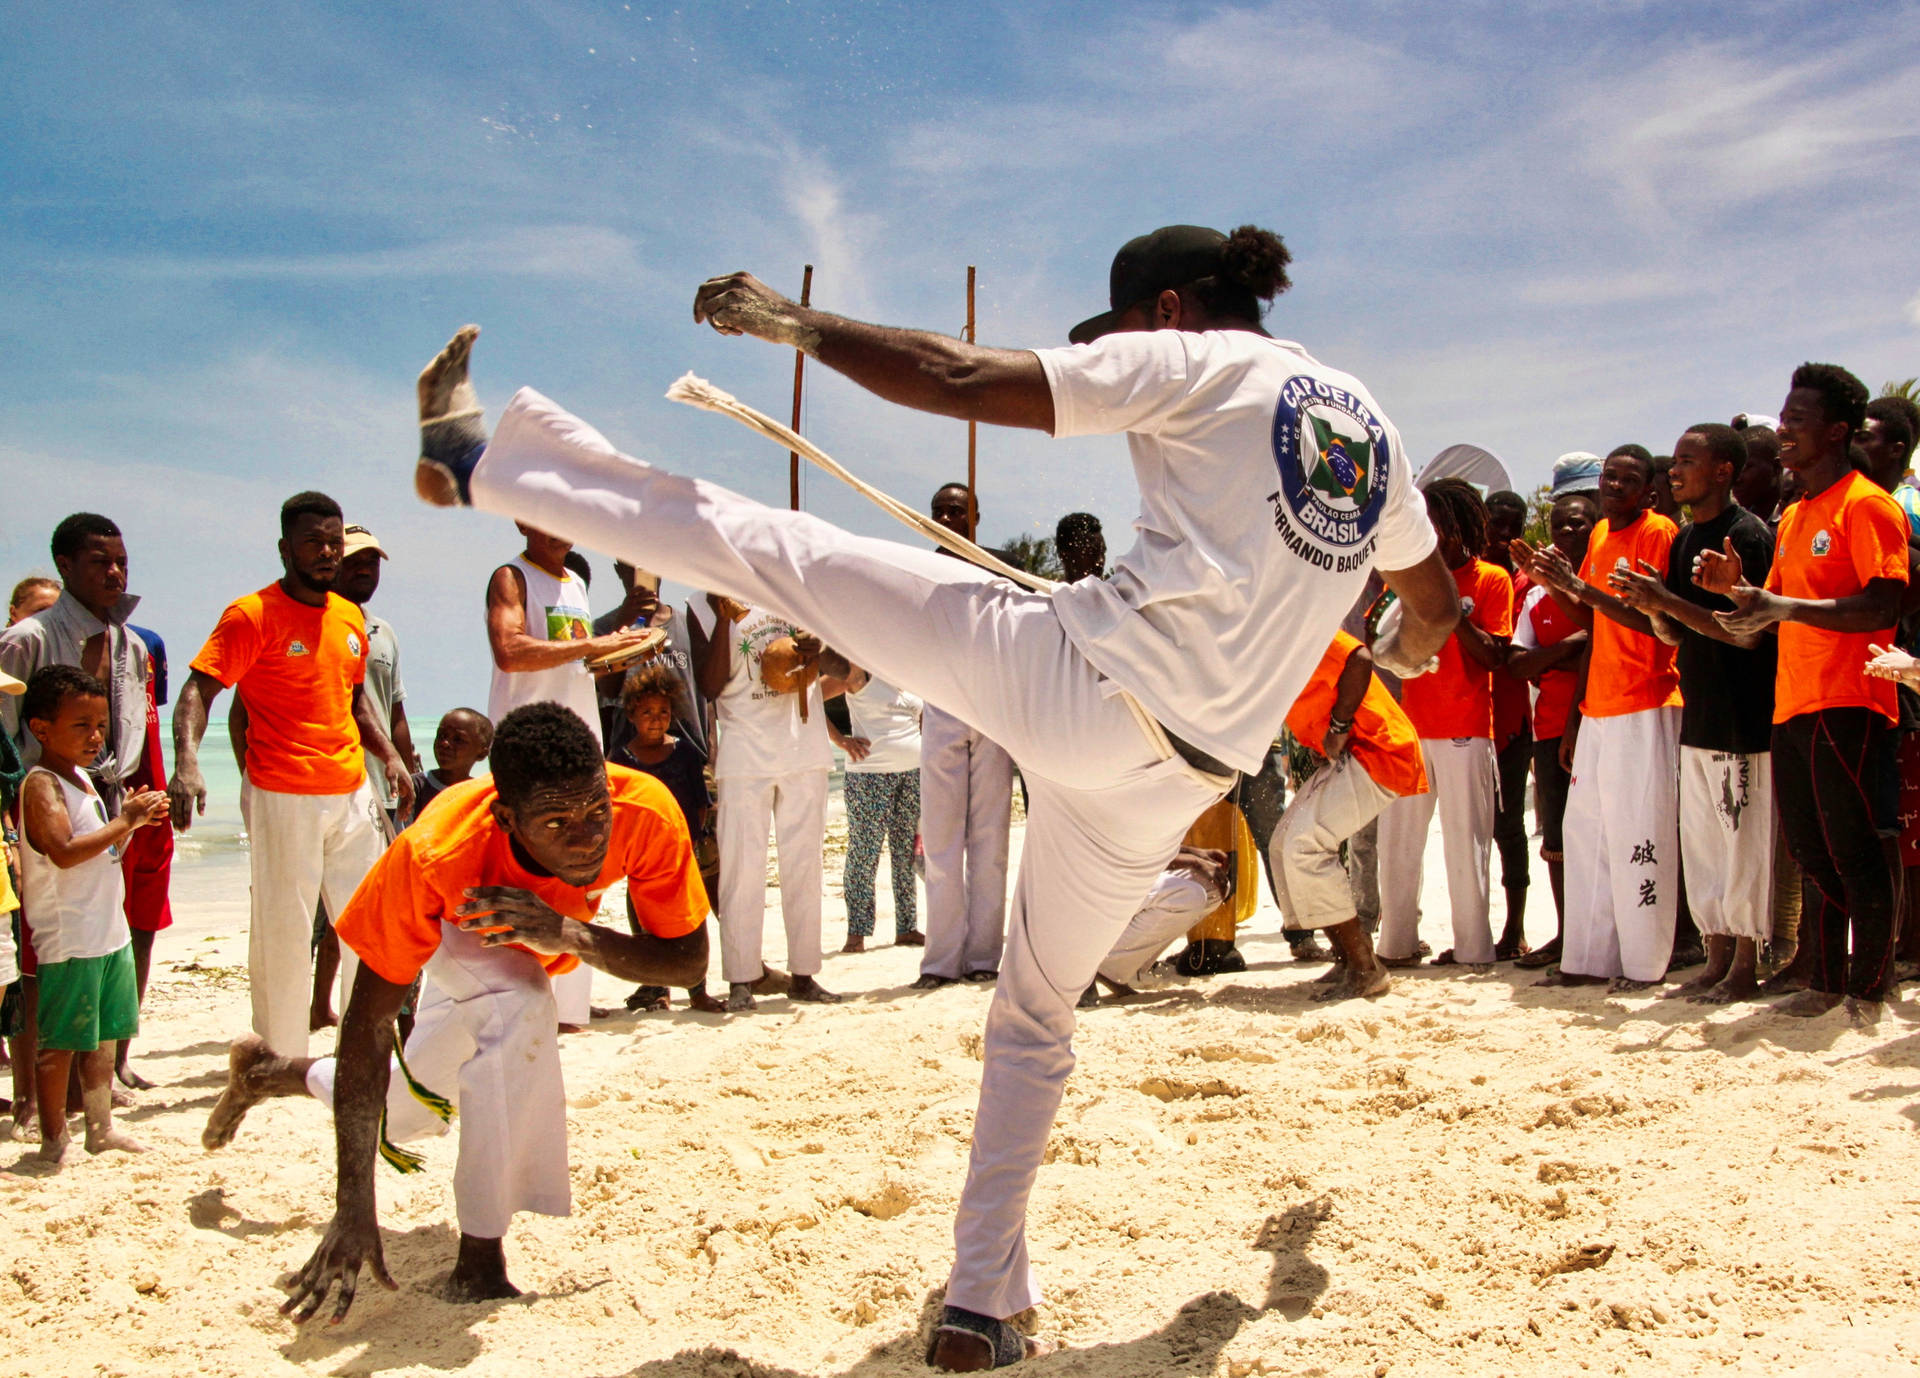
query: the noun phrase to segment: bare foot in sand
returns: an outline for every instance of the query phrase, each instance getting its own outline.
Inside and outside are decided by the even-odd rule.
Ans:
[[[796,975],[791,978],[790,999],[801,1002],[829,1004],[842,1002],[844,997],[826,990],[812,976]]]
[[[1536,987],[1578,987],[1605,984],[1608,978],[1568,973],[1557,967],[1552,969],[1538,982],[1534,983]]]
[[[134,1153],[143,1153],[148,1150],[144,1144],[134,1139],[123,1130],[110,1123],[97,1133],[90,1127],[86,1133],[84,1145],[87,1154],[97,1154],[110,1151]]]
[[[1657,982],[1648,980],[1638,980],[1622,976],[1611,979],[1608,984],[1608,994],[1635,994],[1650,990]]]
[[[770,996],[789,994],[793,978],[783,971],[763,964],[763,972],[760,978],[751,983],[751,994]]]
[[[1777,1012],[1797,1018],[1818,1018],[1842,1004],[1843,996],[1807,989],[1798,992],[1776,1007]]]
[[[477,325],[465,325],[419,375],[417,386],[422,447],[416,467],[416,493],[431,505],[458,506],[467,501],[466,483],[487,439],[478,398],[469,378],[470,354],[480,332]]]
[[[696,1012],[707,1013],[725,1013],[729,1005],[707,992],[704,987],[690,988],[688,994],[689,1008]]]
[[[248,1035],[230,1044],[228,1082],[210,1114],[202,1135],[203,1148],[216,1151],[230,1143],[247,1112],[259,1101],[278,1096],[306,1094],[306,1073],[312,1059],[289,1059],[278,1056],[258,1036]]]
[[[1337,984],[1331,984],[1328,989],[1316,993],[1311,997],[1315,1003],[1331,1003],[1354,999],[1373,999],[1385,994],[1391,989],[1392,983],[1387,971],[1377,964],[1369,969],[1350,969],[1344,965],[1333,967],[1333,973],[1338,979]]]
[[[1744,975],[1736,971],[1708,990],[1692,997],[1692,1003],[1713,1006],[1725,1005],[1747,1001],[1759,994],[1759,983],[1749,969]]]
[[[754,983],[744,983],[736,982],[730,984],[729,996],[726,1003],[726,1010],[730,1012],[745,1012],[757,1008],[754,992]]]
[[[457,1263],[446,1284],[447,1297],[458,1304],[514,1298],[523,1294],[507,1278],[502,1240],[481,1238],[462,1234]]]
[[[71,1152],[73,1143],[71,1135],[63,1125],[58,1136],[54,1138],[43,1138],[36,1155],[39,1160],[57,1170],[66,1162]]]
[[[866,951],[865,939],[861,936],[849,935],[840,951],[844,954],[860,954]]]
[[[1850,996],[1844,1001],[1850,1023],[1859,1028],[1870,1028],[1878,1024],[1884,1014],[1885,1007],[1882,1001]]]
[[[132,1069],[129,1063],[123,1060],[116,1064],[115,1077],[121,1085],[133,1091],[141,1091],[155,1089],[156,1084]]]

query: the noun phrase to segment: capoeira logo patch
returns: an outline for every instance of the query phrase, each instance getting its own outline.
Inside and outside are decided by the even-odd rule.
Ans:
[[[1829,531],[1822,529],[1813,536],[1811,544],[1811,551],[1814,556],[1825,556],[1830,552],[1832,541]]]
[[[1292,552],[1319,568],[1345,572],[1370,564],[1376,531],[1389,480],[1389,449],[1385,428],[1361,397],[1311,375],[1294,375],[1280,389],[1272,430],[1272,444],[1280,487],[1269,496],[1276,530]]]
[[[361,655],[362,646],[359,636],[349,631],[346,640],[347,647],[350,655],[357,658]]]

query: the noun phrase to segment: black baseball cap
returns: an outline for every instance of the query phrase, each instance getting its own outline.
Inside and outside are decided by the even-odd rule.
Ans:
[[[1190,225],[1165,226],[1126,243],[1115,256],[1110,271],[1110,310],[1077,324],[1067,335],[1072,344],[1086,344],[1113,330],[1121,314],[1134,304],[1218,272],[1227,236],[1214,229]]]

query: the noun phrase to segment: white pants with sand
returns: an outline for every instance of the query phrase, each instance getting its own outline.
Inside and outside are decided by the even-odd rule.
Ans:
[[[328,915],[337,917],[387,844],[384,822],[370,787],[364,782],[353,794],[305,795],[276,792],[249,785],[243,790],[251,876],[249,975],[254,1030],[276,1054],[300,1058],[307,1055],[313,967],[311,949],[316,903],[324,898]],[[339,1010],[344,1010],[358,963],[343,947],[339,971]]]
[[[1566,974],[1657,981],[1665,975],[1673,946],[1679,882],[1678,707],[1668,707],[1580,721],[1563,828],[1565,843],[1565,918],[1561,968]]]
[[[1702,934],[1767,941],[1771,934],[1773,833],[1775,825],[1770,752],[1741,754],[1680,747],[1680,830],[1684,881],[1692,914]]]
[[[1143,904],[1099,968],[1100,975],[1117,984],[1139,986],[1161,953],[1224,901],[1221,890],[1188,871],[1169,869],[1157,879]]]
[[[723,977],[730,983],[752,983],[762,976],[769,824],[773,827],[779,871],[781,912],[786,934],[789,971],[794,975],[816,976],[822,967],[821,934],[824,841],[829,771],[813,769],[772,776],[727,776],[717,781],[716,830],[720,859],[719,905]]]
[[[1496,757],[1491,739],[1475,738],[1419,739],[1431,792],[1399,798],[1379,816],[1378,844],[1381,921],[1377,947],[1382,958],[1411,958],[1418,942],[1423,864],[1429,830],[1436,808],[1440,817],[1455,958],[1461,963],[1482,964],[1496,960],[1489,914],[1489,862],[1497,805]]]
[[[942,707],[1005,747],[1030,785],[1029,819],[1000,976],[987,1021],[982,1086],[968,1173],[955,1226],[956,1261],[945,1298],[950,1304],[996,1316],[1009,1316],[1037,1302],[1023,1226],[1027,1201],[1073,1059],[1074,1005],[1149,894],[1194,818],[1230,785],[1157,748],[1112,684],[1097,673],[1067,638],[1049,599],[927,550],[852,535],[810,515],[769,509],[714,485],[676,475],[621,455],[592,428],[528,389],[511,402],[472,480],[473,503],[692,585],[785,613],[877,676]]]
[[[456,1213],[462,1233],[489,1240],[504,1237],[516,1211],[565,1217],[570,1211],[565,1094],[557,1043],[557,1017],[548,976],[536,957],[511,947],[484,947],[477,936],[443,923],[441,946],[426,965],[414,1028],[406,1044],[407,1065],[415,1082],[452,1102],[460,1131],[454,1178]],[[445,1134],[449,1126],[413,1095],[397,1063],[389,1071],[386,1134],[395,1144]],[[338,1065],[332,1057],[316,1060],[307,1074],[308,1091],[332,1111]]]
[[[1004,945],[1013,763],[1006,751],[968,724],[929,703],[922,717],[921,790],[921,829],[926,865],[926,943],[920,967],[921,973],[957,979],[977,971],[997,971]]]
[[[1285,928],[1299,930],[1323,929],[1357,918],[1354,887],[1340,853],[1341,846],[1401,797],[1377,784],[1359,762],[1349,754],[1315,772],[1294,796],[1269,842],[1269,863]]]

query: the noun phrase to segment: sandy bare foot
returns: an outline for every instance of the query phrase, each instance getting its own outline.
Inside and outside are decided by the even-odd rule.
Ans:
[[[941,1372],[975,1372],[1007,1367],[1054,1352],[1058,1347],[1049,1342],[1021,1334],[1010,1322],[946,1306],[925,1355],[927,1365]]]
[[[110,1103],[113,1108],[122,1110],[132,1108],[138,1103],[133,1091],[124,1086],[114,1085],[110,1092]]]
[[[1885,1007],[1882,1001],[1849,996],[1844,1002],[1850,1023],[1859,1028],[1869,1028],[1878,1024],[1885,1012]]]
[[[916,929],[911,929],[904,932],[896,933],[894,941],[894,946],[925,947],[926,943],[926,938],[924,933]]]
[[[756,1009],[757,1005],[754,994],[755,983],[737,983],[730,983],[729,996],[726,1003],[726,1009],[730,1012],[742,1012]]]
[[[203,1148],[217,1151],[230,1143],[247,1111],[266,1096],[251,1074],[260,1063],[275,1056],[263,1041],[252,1034],[234,1041],[230,1046],[228,1082],[210,1114],[202,1135]]]
[[[71,1152],[73,1141],[70,1133],[62,1133],[59,1137],[52,1139],[43,1139],[36,1155],[39,1161],[57,1170],[66,1163]]]
[[[1336,959],[1329,969],[1313,980],[1313,984],[1320,985],[1335,985],[1346,981],[1346,965],[1336,954]]]
[[[841,1003],[845,997],[826,990],[812,976],[796,975],[792,979],[789,995],[792,1000],[803,1002],[828,1004]]]
[[[1710,992],[1722,983],[1727,975],[1725,969],[1717,970],[1710,968],[1691,980],[1662,993],[1661,998],[1667,1000],[1694,999]]]
[[[507,1277],[502,1241],[463,1235],[455,1268],[446,1281],[445,1290],[448,1299],[457,1303],[466,1303],[514,1298],[523,1294]]]
[[[849,935],[840,951],[844,954],[860,954],[866,951],[865,939],[861,936]]]
[[[789,994],[793,978],[786,973],[769,965],[763,965],[763,975],[751,984],[751,994],[769,996]]]
[[[1555,968],[1535,984],[1536,987],[1577,987],[1605,984],[1608,978],[1567,973],[1562,968]]]
[[[701,987],[688,992],[689,1007],[696,1012],[709,1013],[724,1013],[728,1008],[727,1003],[718,999]]]
[[[416,494],[431,505],[457,506],[467,502],[466,482],[487,441],[479,400],[469,378],[470,354],[480,332],[477,325],[465,325],[419,375],[417,386],[421,432],[421,450],[415,474]]]
[[[1638,980],[1621,976],[1610,979],[1607,990],[1611,994],[1631,994],[1643,992],[1652,988],[1658,982],[1647,980]]]
[[[155,1089],[155,1083],[133,1070],[129,1064],[123,1063],[116,1066],[115,1075],[120,1084],[134,1091],[141,1091]]]
[[[133,1138],[123,1130],[110,1124],[97,1132],[90,1127],[86,1135],[84,1147],[88,1154],[97,1154],[110,1151],[134,1153],[143,1153],[147,1151],[146,1146]]]
[[[1759,983],[1750,976],[1739,979],[1729,976],[1708,990],[1691,997],[1691,1003],[1714,1006],[1745,1002],[1759,994]]]
[[[1557,936],[1540,947],[1514,959],[1517,967],[1524,969],[1543,969],[1552,965],[1560,960],[1562,944]]]
[[[36,1113],[30,1110],[26,1114],[11,1121],[7,1131],[15,1142],[32,1142],[39,1138],[38,1118]]]
[[[1797,1018],[1817,1018],[1831,1011],[1842,1003],[1843,996],[1808,989],[1799,991],[1776,1007],[1777,1012]]]
[[[1315,1003],[1331,1003],[1354,999],[1373,999],[1385,994],[1391,989],[1392,981],[1386,970],[1378,966],[1364,971],[1351,971],[1343,966],[1332,969],[1338,977],[1338,983],[1330,985],[1328,989],[1316,993],[1311,997]]]

